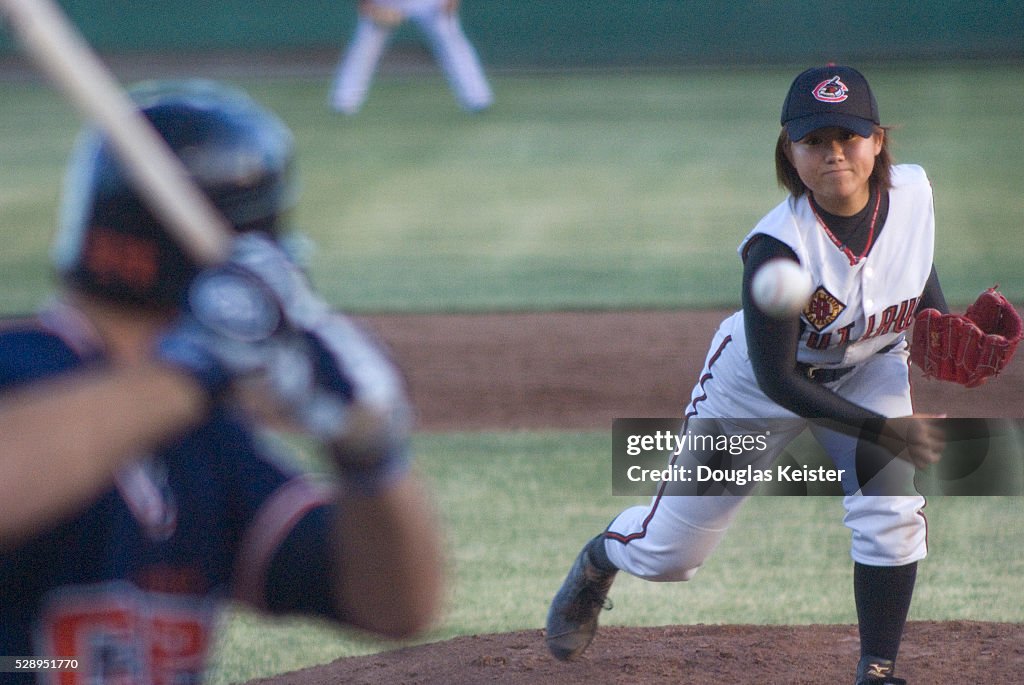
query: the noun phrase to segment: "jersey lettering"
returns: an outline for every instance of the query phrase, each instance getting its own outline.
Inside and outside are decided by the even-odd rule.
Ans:
[[[861,339],[867,339],[872,338],[874,334],[875,322],[876,314],[871,314],[868,318],[867,323],[864,334],[861,337]]]
[[[882,313],[877,331],[875,332],[875,336],[878,336],[887,334],[891,328],[896,318],[898,311],[898,305],[892,305],[884,309]]]
[[[831,339],[831,332],[823,335],[813,332],[811,332],[808,337],[806,344],[807,347],[813,349],[828,349]]]
[[[895,327],[894,332],[902,332],[910,328],[914,321],[914,318],[920,298],[916,297],[901,302],[900,310],[894,325]]]
[[[867,339],[891,333],[897,334],[904,332],[913,324],[914,316],[919,298],[915,297],[904,300],[898,304],[886,307],[881,314],[877,329],[874,329],[875,319],[874,313],[869,319],[867,329],[861,339]]]
[[[851,323],[841,328],[837,331],[838,335],[837,346],[842,346],[848,344],[854,327],[854,323]]]
[[[896,334],[904,332],[912,325],[919,298],[915,297],[904,300],[898,304],[888,306],[880,313],[873,313],[868,316],[865,331],[857,340],[866,340],[891,333]],[[824,350],[830,347],[841,347],[849,344],[854,341],[852,337],[855,324],[850,323],[835,331],[835,337],[831,332],[823,334],[812,331],[808,333],[805,343],[806,348],[816,350]],[[825,300],[822,298],[819,303]]]
[[[158,277],[158,252],[155,244],[147,240],[127,235],[102,227],[97,227],[89,232],[84,252],[84,263],[98,281],[105,284],[124,283],[149,287],[154,285]]]
[[[64,587],[47,601],[37,633],[41,642],[35,651],[41,656],[78,659],[79,667],[77,671],[53,672],[48,682],[63,685],[130,685],[134,684],[177,685],[201,682],[216,613],[212,600],[189,595],[175,595],[146,592],[126,581],[116,581],[96,586]]]

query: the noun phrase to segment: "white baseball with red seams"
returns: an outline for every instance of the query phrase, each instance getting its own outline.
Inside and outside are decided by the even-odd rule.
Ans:
[[[754,275],[751,285],[751,292],[755,302],[760,309],[771,317],[786,318],[796,315],[806,307],[812,293],[812,282],[809,273],[796,262],[790,259],[778,258],[765,263]]]

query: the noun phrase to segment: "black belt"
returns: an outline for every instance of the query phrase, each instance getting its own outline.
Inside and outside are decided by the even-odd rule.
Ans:
[[[824,384],[833,382],[844,376],[856,368],[855,366],[843,367],[821,367],[801,362],[797,362],[796,367],[799,373],[814,382]],[[903,342],[902,337],[896,341],[878,350],[875,354],[883,354],[889,352]]]

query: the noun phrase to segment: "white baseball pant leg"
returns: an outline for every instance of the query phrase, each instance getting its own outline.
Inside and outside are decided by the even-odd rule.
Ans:
[[[649,505],[628,508],[616,517],[605,532],[605,546],[609,559],[619,568],[635,576],[652,581],[685,581],[690,580],[720,543],[748,496],[738,494],[692,495],[673,495],[670,485],[662,488]],[[777,423],[765,423],[770,427],[772,438],[767,449],[743,455],[735,465],[742,467],[749,463],[757,470],[767,469],[790,442],[804,430],[802,421],[789,420],[784,428]],[[697,464],[707,464],[708,455],[683,452],[673,461],[677,465],[688,468],[694,473]],[[741,433],[757,429],[754,422],[747,420]],[[721,433],[730,434],[726,427]]]
[[[741,496],[710,496],[656,496],[648,506],[631,507],[619,514],[606,531],[605,547],[611,562],[631,575],[654,581],[688,581],[718,546],[746,498]],[[925,499],[919,495],[890,496],[854,494],[846,481],[845,525],[852,530],[851,557],[858,562],[871,565],[902,565],[926,557],[926,522],[921,513]],[[742,350],[728,343],[728,331],[720,329],[714,340],[701,379],[691,394],[700,415],[729,417],[762,416],[793,417],[765,397],[738,370],[747,366]],[[844,395],[888,416],[904,416],[911,413],[905,352],[881,355],[868,361],[833,386]],[[814,433],[839,468],[855,473],[856,438],[815,428]],[[772,425],[771,448],[756,455],[755,469],[767,467],[800,431],[799,423],[785,422],[795,430],[782,430],[780,425]],[[878,475],[912,482],[913,470],[907,462],[895,459]]]
[[[892,458],[882,470],[857,491],[858,484],[844,480],[844,490],[849,493],[843,501],[846,512],[843,523],[851,530],[851,557],[859,563],[875,566],[901,566],[927,557],[927,522],[922,512],[926,500],[913,490],[914,466],[902,459]],[[862,363],[857,369],[834,383],[836,390],[845,397],[882,415],[894,417],[909,416],[913,411],[909,388],[909,371],[906,349],[900,349],[875,356]],[[812,428],[812,432],[835,463],[848,477],[856,472],[856,440],[849,436],[818,428]],[[880,486],[885,493],[906,492],[906,495],[875,495]]]
[[[351,42],[337,68],[331,94],[331,106],[336,110],[349,115],[357,113],[365,102],[375,72],[392,33],[392,28],[383,26],[366,17],[360,16]]]
[[[608,527],[604,542],[609,559],[620,569],[645,580],[670,582],[690,580],[720,543],[747,497],[739,495],[663,496],[654,496],[648,506],[631,507],[619,514]],[[789,442],[803,430],[803,423],[793,414],[782,410],[741,377],[740,371],[750,367],[744,352],[733,339],[730,327],[735,321],[726,320],[719,328],[713,340],[698,382],[693,389],[686,416],[709,417],[737,417],[786,416],[785,428],[773,425],[769,450],[747,455],[756,468],[767,468]],[[706,455],[683,453],[674,460],[678,463],[702,461]]]
[[[429,14],[414,14],[411,18],[418,26],[428,41],[438,63],[442,69],[457,100],[462,108],[471,112],[483,111],[493,104],[493,94],[476,51],[463,31],[457,14],[446,12],[433,12]]]

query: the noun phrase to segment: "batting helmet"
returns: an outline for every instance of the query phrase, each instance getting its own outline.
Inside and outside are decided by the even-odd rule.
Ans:
[[[150,82],[133,89],[130,94],[148,120],[182,162],[197,185],[236,231],[260,230],[276,236],[283,230],[284,218],[294,199],[292,172],[294,147],[291,132],[278,118],[241,92],[207,80]],[[199,268],[138,195],[111,146],[98,131],[88,129],[79,136],[70,158],[64,184],[60,221],[52,256],[59,276],[75,289],[125,304],[176,306]]]

